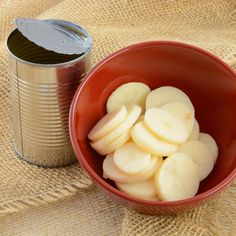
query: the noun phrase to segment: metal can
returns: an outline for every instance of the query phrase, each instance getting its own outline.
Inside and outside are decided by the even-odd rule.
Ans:
[[[90,66],[90,56],[91,46],[84,54],[63,54],[48,50],[27,39],[17,28],[8,37],[6,44],[9,54],[9,72],[11,91],[13,139],[16,151],[23,159],[33,164],[46,167],[57,167],[67,165],[77,161],[70,142],[68,126],[68,122],[69,110],[72,99],[80,80],[84,77]]]

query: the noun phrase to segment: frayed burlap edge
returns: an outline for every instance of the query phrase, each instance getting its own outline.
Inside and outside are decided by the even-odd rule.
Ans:
[[[74,195],[80,190],[87,189],[93,186],[91,181],[89,178],[85,178],[83,183],[73,183],[69,185],[67,185],[62,188],[55,189],[49,192],[45,192],[31,196],[31,197],[15,200],[9,201],[2,204],[0,204],[0,217],[23,210],[29,209],[31,207],[35,207],[49,204],[64,200],[69,197],[73,196]]]

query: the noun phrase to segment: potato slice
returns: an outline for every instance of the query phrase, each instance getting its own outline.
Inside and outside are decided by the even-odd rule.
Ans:
[[[104,178],[108,178],[114,181],[122,183],[126,182],[127,183],[132,183],[136,182],[145,181],[153,177],[156,172],[157,169],[161,166],[163,162],[163,158],[161,157],[152,156],[149,164],[145,170],[138,175],[130,175],[123,172],[118,169],[114,162],[114,159],[113,154],[108,154],[110,155],[107,155],[103,162],[103,172]]]
[[[194,108],[188,96],[182,91],[181,90],[171,86],[162,86],[164,87],[160,87],[154,90],[149,93],[146,99],[146,109],[160,107],[168,103],[173,102],[181,102],[186,104],[187,105],[194,111]]]
[[[159,197],[157,196],[151,198],[147,198],[144,200],[153,201],[161,201]]]
[[[193,197],[197,193],[199,186],[199,173],[197,165],[194,163],[190,157],[183,153],[175,153],[164,160],[163,165],[159,169],[155,176],[155,180],[154,181],[158,197],[162,200],[167,201],[173,201],[185,199]]]
[[[145,126],[143,122],[139,122],[133,127],[131,132],[131,136],[134,142],[143,150],[152,154],[157,155],[164,156],[168,156],[176,151],[178,147],[177,145],[166,142],[161,140],[151,133]]]
[[[117,167],[123,172],[129,174],[139,174],[143,172],[147,167],[150,162],[151,158],[151,157],[150,153],[145,152],[139,148],[136,144],[132,142],[128,142],[114,152],[114,161]]]
[[[153,180],[149,180],[145,181],[136,183],[120,183],[116,182],[117,187],[122,191],[128,194],[129,195],[139,198],[149,200],[156,197],[156,192]]]
[[[200,130],[199,125],[196,119],[194,119],[194,123],[193,128],[188,138],[188,141],[193,140],[198,140],[199,136],[199,132]]]
[[[183,121],[184,125],[185,125],[186,129],[190,135],[194,125],[194,110],[191,109],[187,104],[180,102],[170,102],[172,103],[168,103],[160,107],[162,109],[169,112],[174,115],[174,116],[182,121]]]
[[[212,136],[208,134],[204,133],[200,133],[199,136],[199,141],[200,141],[206,145],[209,149],[211,153],[214,160],[214,164],[216,162],[218,155],[218,147],[216,142]]]
[[[129,140],[131,136],[130,133],[131,129],[129,129],[126,131],[117,138],[114,140],[108,143],[99,141],[91,142],[90,144],[94,150],[96,150],[99,154],[104,155],[108,154],[113,152],[124,144]]]
[[[144,115],[143,115],[139,116],[140,117],[136,120],[135,124],[138,124],[136,123],[140,122],[144,120]]]
[[[185,127],[183,122],[172,114],[171,113],[159,108],[152,108],[147,110],[146,111],[144,117],[144,122],[146,127],[155,134],[159,138],[171,143],[178,144],[184,143],[187,139],[189,135]]]
[[[104,137],[105,136],[121,124],[125,119],[127,115],[127,110],[125,106],[121,106],[121,107],[107,114],[99,120],[96,124],[91,130],[88,135],[88,138],[93,141],[96,141]]]
[[[138,106],[134,105],[132,109],[129,111],[127,116],[123,122],[116,128],[111,132],[104,137],[100,139],[97,141],[91,143],[91,146],[102,155],[110,153],[111,152],[103,151],[103,150],[106,146],[108,150],[109,149],[108,145],[112,145],[112,142],[116,140],[120,137],[126,137],[126,135],[122,136],[125,132],[127,135],[126,131],[128,131],[136,121],[138,118],[141,112],[141,108]],[[126,138],[120,138],[123,140]],[[118,141],[117,141],[117,143],[122,143]],[[125,143],[127,141],[126,139]],[[113,148],[112,149],[114,152]]]
[[[113,154],[108,154],[110,155],[107,155],[103,162],[103,176],[104,178],[108,178],[114,181],[123,182],[135,182],[139,181],[139,177],[136,175],[129,175],[123,172],[118,169],[114,162],[114,159]]]
[[[189,141],[185,143],[178,148],[178,152],[180,152],[184,153],[190,157],[191,157],[194,162],[198,165],[199,169],[199,173],[200,181],[201,181],[207,177],[210,173],[212,170],[214,166],[214,159],[208,147],[203,143],[197,140],[193,140],[195,141]]]
[[[163,163],[163,157],[159,156],[151,156],[151,159],[149,164],[147,168],[141,173],[139,177],[139,181],[144,181],[149,179],[153,177],[156,172],[161,166]]]
[[[110,112],[115,110],[119,108],[124,104],[129,111],[133,106],[133,105],[137,105],[141,107],[143,111],[145,110],[145,106],[146,98],[150,91],[150,89],[146,84],[138,82],[129,82],[131,83],[127,83],[120,86],[114,91],[112,93],[109,97],[107,101],[107,112]]]

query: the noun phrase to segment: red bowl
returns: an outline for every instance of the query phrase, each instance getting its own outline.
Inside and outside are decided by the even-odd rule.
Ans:
[[[123,204],[140,212],[151,214],[176,212],[177,211],[191,208],[206,202],[216,196],[218,192],[231,182],[236,175],[236,79],[236,75],[234,71],[220,59],[208,52],[196,47],[182,43],[162,41],[148,42],[136,44],[120,50],[114,53],[106,58],[93,68],[80,85],[75,95],[71,106],[69,122],[71,139],[74,150],[81,165],[87,172],[95,183],[99,186],[114,199]],[[184,91],[190,98],[195,108],[196,113],[196,117],[199,122],[201,131],[209,133],[215,138],[219,147],[219,156],[216,164],[212,172],[205,180],[201,182],[198,194],[192,198],[178,201],[164,202],[142,200],[128,195],[116,189],[112,182],[102,178],[102,163],[104,158],[96,153],[89,145],[89,141],[87,137],[88,133],[93,126],[105,113],[106,102],[108,97],[114,89],[123,84],[132,81],[137,81],[145,83],[152,89],[167,85],[174,86]]]

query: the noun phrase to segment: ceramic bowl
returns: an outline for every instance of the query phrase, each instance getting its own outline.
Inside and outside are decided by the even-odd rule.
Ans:
[[[234,71],[221,60],[212,54],[200,48],[182,43],[162,41],[154,41],[136,44],[122,49],[114,53],[107,57],[94,67],[79,86],[75,95],[71,106],[69,122],[71,139],[74,150],[81,165],[86,171],[94,182],[96,184],[116,201],[121,203],[128,207],[147,214],[170,213],[192,208],[211,200],[235,178],[236,174],[236,75]],[[119,86],[125,83],[135,81],[146,83],[152,89],[162,86],[174,86],[184,91],[190,98],[195,108],[195,115],[199,123],[201,131],[211,134],[215,139],[219,147],[219,155],[215,167],[209,176],[201,182],[199,190],[196,196],[188,199],[177,201],[149,201],[140,199],[130,196],[119,190],[115,187],[112,181],[103,179],[102,174],[102,164],[104,157],[99,155],[91,148],[87,137],[88,133],[93,126],[106,112],[106,101],[110,94]]]

